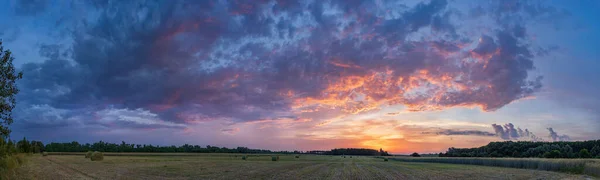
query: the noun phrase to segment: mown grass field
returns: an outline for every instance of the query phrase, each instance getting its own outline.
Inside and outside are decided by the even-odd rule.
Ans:
[[[337,156],[300,155],[299,159],[292,155],[280,155],[280,161],[271,161],[271,155],[250,155],[246,161],[241,159],[242,155],[226,154],[168,154],[146,153],[128,154],[124,153],[114,154],[107,153],[103,161],[92,161],[85,159],[83,154],[73,155],[51,155],[44,157],[36,155],[30,156],[27,164],[17,170],[18,179],[594,179],[590,176],[535,170],[468,165],[391,161],[385,162],[381,159],[370,157],[348,156],[344,157]]]
[[[584,174],[597,177],[600,177],[600,159],[554,159],[532,158],[484,158],[466,157],[462,158],[452,157],[423,157],[419,158],[401,157],[394,157],[393,160],[408,162],[441,163],[458,164],[503,167],[517,168],[524,169],[529,169],[550,171],[563,172],[579,174]]]

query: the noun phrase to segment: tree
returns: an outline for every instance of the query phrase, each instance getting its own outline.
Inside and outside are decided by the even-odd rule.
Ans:
[[[521,156],[517,151],[513,151],[512,156],[513,157],[520,157]]]
[[[12,113],[16,103],[15,96],[19,91],[16,85],[16,81],[22,78],[22,72],[17,73],[15,68],[13,64],[14,57],[11,56],[11,50],[4,50],[2,45],[2,41],[0,39],[0,99],[0,137],[8,137],[11,131],[8,127],[13,122]]]
[[[552,150],[552,151],[544,153],[543,156],[545,158],[560,158],[561,154],[562,153],[558,150]]]
[[[579,157],[582,158],[592,158],[592,156],[590,152],[586,149],[581,149],[579,153]]]
[[[24,137],[23,140],[17,142],[17,148],[19,152],[23,153],[27,153],[32,152],[31,145],[28,140]]]
[[[592,156],[596,157],[600,156],[600,146],[597,145],[595,146],[591,149],[591,152]]]
[[[412,157],[422,157],[416,152],[415,152],[410,155]]]

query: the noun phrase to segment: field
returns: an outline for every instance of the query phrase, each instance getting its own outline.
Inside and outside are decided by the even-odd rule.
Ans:
[[[419,158],[397,157],[392,159],[405,162],[443,163],[456,164],[478,165],[485,166],[508,167],[512,168],[529,169],[563,172],[581,174],[585,174],[593,176],[600,177],[600,160],[596,159],[553,159],[531,158],[477,158],[463,157],[459,158],[453,157],[449,158],[443,157],[425,157]]]
[[[18,179],[593,179],[589,176],[534,170],[468,165],[391,161],[385,162],[381,159],[370,157],[348,156],[344,158],[340,156],[301,155],[298,159],[293,155],[281,155],[279,161],[271,161],[271,155],[250,155],[246,161],[241,159],[242,155],[224,154],[161,154],[143,153],[131,154],[121,153],[116,156],[105,156],[103,161],[91,161],[82,155],[51,155],[44,157],[37,155],[30,156],[27,164],[17,170]]]

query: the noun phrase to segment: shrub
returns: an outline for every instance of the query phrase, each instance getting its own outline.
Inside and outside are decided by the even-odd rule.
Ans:
[[[383,160],[387,162],[388,160],[388,158],[383,158],[385,159]]]
[[[278,157],[274,156],[271,157],[272,161],[278,161]]]
[[[422,157],[417,153],[415,152],[410,155],[412,157]]]
[[[91,157],[90,157],[92,161],[101,161],[103,160],[103,156],[104,156],[102,152],[100,152],[96,151],[92,153]]]
[[[352,158],[352,156],[349,157]]]
[[[48,153],[46,152],[42,152],[42,156],[48,156]]]
[[[89,151],[85,154],[85,158],[91,158],[91,157],[93,153],[92,151]]]
[[[579,157],[582,158],[592,158],[592,156],[590,152],[586,149],[581,149],[579,153]]]
[[[245,154],[243,157],[242,155],[242,160],[246,160],[247,158],[247,156]]]
[[[297,156],[296,154],[295,158],[299,158],[298,154]]]

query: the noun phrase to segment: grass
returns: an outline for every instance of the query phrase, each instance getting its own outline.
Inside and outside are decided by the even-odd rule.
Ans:
[[[470,166],[455,164],[421,163],[394,161],[385,162],[381,159],[366,157],[340,158],[340,156],[304,155],[298,159],[293,155],[280,155],[279,162],[272,162],[272,157],[277,155],[250,154],[247,160],[240,159],[241,154],[218,154],[184,155],[169,156],[165,155],[139,155],[135,156],[115,155],[110,156],[106,153],[103,161],[94,162],[81,158],[81,155],[57,155],[44,157],[38,156],[31,156],[27,166],[19,169],[18,173],[25,179],[121,179],[125,178],[130,179],[586,179],[581,175],[577,175],[545,171],[479,166]]]
[[[504,167],[526,169],[531,169],[549,171],[563,172],[567,173],[584,174],[595,176],[600,176],[600,161],[591,159],[552,159],[530,158],[455,158],[433,157],[423,157],[417,158],[403,157],[401,158],[392,158],[395,160],[407,162],[416,162],[439,163],[462,164],[486,166]]]
[[[22,165],[27,161],[26,157],[26,154],[15,154],[13,155],[4,157],[0,157],[0,179],[8,179],[15,174],[15,170]]]

